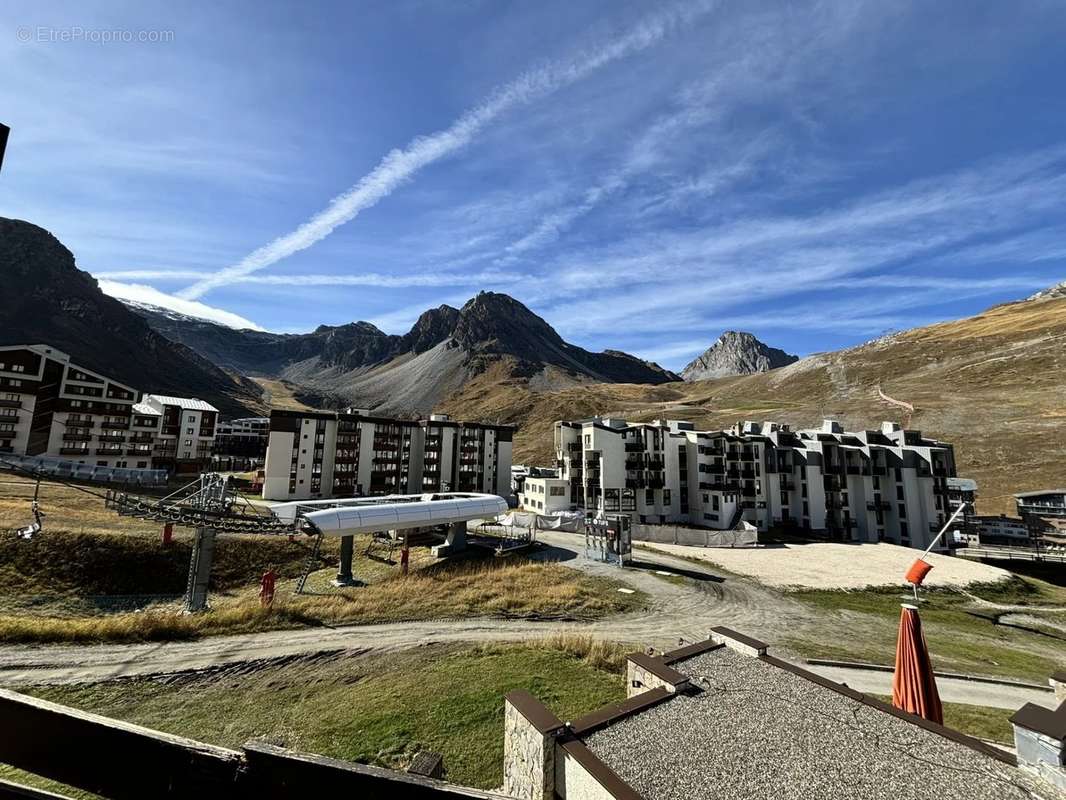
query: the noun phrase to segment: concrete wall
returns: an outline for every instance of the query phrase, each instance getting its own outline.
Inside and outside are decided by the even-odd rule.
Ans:
[[[591,776],[579,762],[560,748],[557,748],[557,763],[555,771],[555,790],[558,795],[566,800],[615,800],[614,795],[607,791],[595,778]]]

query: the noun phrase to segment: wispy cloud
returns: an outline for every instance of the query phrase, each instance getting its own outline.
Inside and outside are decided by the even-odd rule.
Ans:
[[[676,7],[646,17],[629,33],[612,41],[602,43],[570,59],[551,63],[530,71],[498,90],[485,102],[464,114],[449,127],[431,135],[416,138],[404,148],[393,150],[370,172],[348,191],[331,202],[328,207],[295,230],[258,249],[237,263],[195,283],[177,294],[186,299],[196,299],[236,278],[254,273],[314,244],[390,194],[424,167],[453,153],[470,143],[485,126],[515,107],[529,103],[576,82],[606,65],[644,50],[658,43],[670,33],[709,9],[709,3],[700,3]]]
[[[237,314],[207,305],[197,301],[178,298],[147,285],[122,283],[110,280],[99,280],[100,289],[106,294],[118,299],[140,304],[150,305],[174,311],[186,315],[211,321],[233,328],[247,328],[257,330],[264,330],[259,325]]]
[[[471,272],[419,272],[403,274],[370,273],[344,274],[249,275],[236,278],[231,283],[270,286],[310,287],[317,286],[360,286],[390,288],[509,285],[519,281],[536,280],[534,276],[511,271],[486,270]],[[100,280],[118,281],[141,280],[186,280],[204,278],[213,275],[210,271],[152,270],[118,270],[92,273]]]

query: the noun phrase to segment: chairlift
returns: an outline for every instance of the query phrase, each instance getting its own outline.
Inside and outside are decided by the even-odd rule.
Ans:
[[[39,499],[40,479],[39,475],[36,481],[34,495],[31,502],[31,513],[33,516],[33,522],[26,526],[16,529],[14,533],[17,538],[24,540],[29,540],[42,531],[44,514],[40,510]]]

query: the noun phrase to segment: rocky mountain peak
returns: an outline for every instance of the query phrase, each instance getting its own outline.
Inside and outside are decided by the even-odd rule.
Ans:
[[[680,375],[687,381],[752,374],[782,367],[797,361],[798,357],[768,346],[750,333],[738,331],[725,331],[711,347],[685,367]]]
[[[480,352],[504,352],[523,358],[538,360],[544,356],[546,348],[554,349],[566,346],[565,342],[547,322],[517,300],[505,294],[490,292],[482,292],[468,301],[458,313],[458,319],[452,335],[454,339],[469,350]]]

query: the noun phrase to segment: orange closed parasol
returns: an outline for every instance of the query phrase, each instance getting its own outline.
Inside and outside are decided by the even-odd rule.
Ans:
[[[893,682],[893,706],[939,724],[943,724],[943,712],[917,606],[903,603],[901,614]]]

